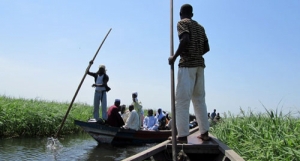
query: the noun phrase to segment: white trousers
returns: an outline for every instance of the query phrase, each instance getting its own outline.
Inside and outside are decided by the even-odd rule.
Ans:
[[[193,105],[196,118],[199,128],[201,134],[202,134],[209,130],[209,124],[208,120],[207,109],[205,101],[205,96],[204,73],[204,67],[196,67],[194,68],[178,68],[178,74],[175,100],[176,120],[176,125],[179,138],[181,137],[189,135],[189,113],[190,101],[192,100]]]

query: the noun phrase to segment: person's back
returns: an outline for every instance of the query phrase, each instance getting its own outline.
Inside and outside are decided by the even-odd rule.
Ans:
[[[188,18],[183,18],[185,19],[181,19],[178,23],[179,29],[178,34],[180,35],[185,32],[187,32],[184,28],[189,29],[189,37],[190,39],[188,47],[185,50],[180,56],[181,56],[179,63],[180,68],[181,67],[196,67],[201,66],[205,67],[203,55],[205,48],[204,42],[207,41],[207,37],[206,37],[204,28],[196,21]]]
[[[215,108],[211,115],[211,118],[213,121],[216,115],[216,110]]]
[[[118,99],[116,99],[114,105],[109,108],[107,113],[108,115],[108,117],[106,123],[111,126],[116,127],[120,127],[124,125],[124,122],[122,118],[119,113],[120,109],[119,104],[120,106],[120,100]]]
[[[139,122],[139,117],[138,113],[134,110],[134,106],[132,105],[129,106],[130,113],[128,118],[124,126],[122,126],[126,129],[139,130],[140,125]]]
[[[180,40],[178,48],[174,54],[170,56],[168,60],[170,65],[174,65],[176,58],[180,56],[178,72],[177,77],[177,83],[175,97],[176,123],[178,135],[177,140],[179,142],[187,142],[187,137],[189,134],[189,128],[188,124],[189,112],[190,101],[192,101],[195,113],[199,128],[200,134],[197,138],[207,141],[211,139],[208,135],[209,125],[207,113],[207,109],[205,101],[205,93],[204,72],[205,64],[203,56],[205,54],[210,50],[207,37],[204,28],[194,20],[192,19],[193,15],[193,8],[190,4],[185,4],[181,6],[180,13],[180,20],[177,24],[177,28],[178,34]]]

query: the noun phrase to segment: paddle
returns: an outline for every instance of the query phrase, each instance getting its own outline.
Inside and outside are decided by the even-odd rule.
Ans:
[[[112,29],[110,29],[106,35],[98,49],[95,54],[93,58],[90,62],[87,68],[83,77],[74,95],[72,100],[66,113],[59,129],[55,135],[55,138],[57,138],[59,133],[61,130],[67,117],[72,106],[78,93],[85,78],[87,74],[87,72],[86,71],[89,71],[90,68],[98,53],[107,37]]]
[[[177,146],[176,133],[176,119],[175,102],[175,98],[174,75],[174,63],[172,63],[170,68],[171,84],[171,102],[172,120],[172,156],[173,161],[176,161],[177,159],[176,155],[177,153],[176,144]],[[173,56],[174,52],[173,41],[173,0],[170,0],[170,56]]]

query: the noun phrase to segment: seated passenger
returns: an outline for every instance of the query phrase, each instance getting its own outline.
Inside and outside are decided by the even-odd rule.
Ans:
[[[190,121],[189,126],[190,129],[195,128],[197,125],[198,127],[198,124],[195,118],[193,121]]]
[[[128,119],[126,121],[125,125],[122,127],[126,129],[139,130],[139,117],[138,113],[134,110],[134,106],[132,105],[129,106],[129,111],[130,111]]]
[[[217,113],[216,117],[214,119],[215,123],[216,122],[220,121],[221,118],[219,113]]]
[[[159,126],[157,118],[153,116],[153,111],[154,110],[150,109],[148,111],[148,116],[145,117],[143,121],[143,129],[146,130],[154,131],[158,130],[158,126]]]
[[[121,108],[120,114],[124,122],[125,123],[128,118],[129,114],[129,111],[126,111],[126,105],[122,105]]]
[[[172,128],[172,119],[170,118],[168,122],[168,125],[167,123],[165,129],[167,130],[171,130]]]
[[[115,104],[110,107],[109,108],[107,112],[108,116],[106,123],[111,126],[116,127],[120,127],[124,125],[124,122],[122,118],[119,113],[120,109],[120,100],[118,99],[116,99],[114,103]]]
[[[163,113],[161,108],[159,108],[157,112],[157,113],[156,117],[159,123],[159,125],[158,129],[160,130],[164,130],[166,125],[166,117],[164,113]]]

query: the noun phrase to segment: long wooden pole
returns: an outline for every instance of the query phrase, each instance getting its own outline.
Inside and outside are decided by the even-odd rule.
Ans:
[[[176,154],[177,156],[177,151],[176,147],[177,143],[176,134],[176,119],[175,102],[175,98],[174,75],[174,63],[172,63],[170,68],[171,82],[171,101],[172,119],[172,155],[173,161],[176,161],[177,159]],[[174,52],[173,37],[173,0],[170,0],[170,56],[173,56]]]
[[[91,67],[92,63],[89,63],[89,64],[81,81],[74,95],[72,100],[66,113],[59,129],[55,135],[55,138],[57,138],[59,133],[61,130],[65,122],[67,117],[74,102],[76,97],[87,74],[86,71],[89,71],[90,67]],[[95,59],[102,46],[106,39],[112,29],[110,27],[110,29],[103,40],[95,54],[92,60],[90,61],[93,62],[94,62]]]

